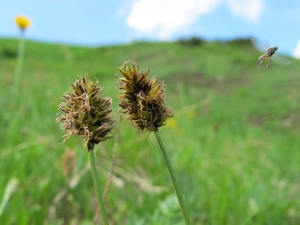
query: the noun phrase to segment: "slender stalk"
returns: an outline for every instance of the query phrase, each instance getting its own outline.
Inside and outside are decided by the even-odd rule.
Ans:
[[[63,199],[63,225],[68,225],[69,223],[68,208],[68,196],[70,188],[69,187],[69,178],[66,178],[66,184],[65,191],[66,189],[66,194]]]
[[[104,225],[109,225],[108,219],[104,204],[101,193],[100,184],[100,182],[99,182],[96,170],[94,155],[94,151],[90,149],[89,150],[89,156],[91,167],[92,175],[95,189],[98,202],[99,208],[101,213],[102,219]]]
[[[18,118],[20,117],[19,114],[18,105],[20,101],[20,96],[18,96],[19,86],[20,84],[22,67],[24,59],[24,53],[25,45],[24,34],[24,30],[21,29],[20,34],[18,45],[17,60],[16,66],[14,72],[13,83],[11,87],[12,99],[11,104],[13,105],[14,109],[11,115],[11,118],[15,118],[9,123],[9,125],[7,129],[7,143],[12,143],[15,137],[16,132],[17,132],[19,120]]]
[[[115,135],[115,140],[114,144],[113,149],[112,161],[111,164],[107,181],[103,194],[103,198],[105,202],[111,182],[113,176],[115,164],[116,164],[117,154],[118,147],[119,141],[119,132],[120,132],[119,128],[118,128]]]
[[[110,185],[112,180],[115,164],[116,164],[117,154],[119,139],[119,134],[120,132],[119,127],[116,132],[114,145],[113,149],[113,153],[112,160],[110,168],[109,173],[106,184],[104,189],[103,196],[103,201],[106,202],[106,199]],[[99,210],[95,216],[94,221],[94,225],[96,225],[98,222],[100,215]]]
[[[163,155],[169,171],[177,196],[181,209],[183,215],[186,223],[187,225],[191,225],[191,222],[185,205],[181,191],[171,164],[167,153],[165,149],[161,139],[158,133],[158,131],[155,132],[156,137],[161,149]]]
[[[20,83],[22,67],[23,66],[24,56],[25,43],[24,36],[24,30],[21,30],[18,47],[17,59],[17,63],[15,69],[14,75],[13,90],[12,90],[14,95],[17,95]]]

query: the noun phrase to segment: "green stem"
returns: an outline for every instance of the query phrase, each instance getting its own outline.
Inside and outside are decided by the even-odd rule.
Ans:
[[[191,225],[191,221],[188,214],[184,201],[182,195],[179,185],[177,181],[171,164],[167,153],[165,149],[161,139],[158,133],[158,131],[155,132],[156,137],[161,149],[163,155],[169,171],[177,196],[181,209],[183,215],[186,223],[187,225]]]
[[[91,167],[92,175],[95,189],[98,202],[99,208],[101,213],[102,219],[104,225],[109,225],[108,219],[104,204],[101,193],[100,185],[97,174],[96,169],[94,155],[94,151],[91,149],[89,149],[89,156]]]
[[[17,60],[17,62],[14,75],[13,90],[12,90],[14,95],[17,95],[19,87],[21,76],[22,67],[24,59],[25,39],[24,41],[24,30],[21,30],[18,47]]]
[[[23,62],[24,58],[25,41],[24,38],[24,30],[21,29],[20,34],[18,45],[17,60],[15,70],[14,72],[13,83],[10,90],[12,94],[11,100],[12,99],[11,103],[14,108],[11,118],[15,118],[16,119],[11,119],[11,121],[9,124],[7,131],[8,136],[7,141],[7,143],[11,143],[15,137],[17,135],[15,135],[17,131],[19,114],[18,105],[20,101],[20,96],[18,96],[18,93],[20,84],[22,67]]]

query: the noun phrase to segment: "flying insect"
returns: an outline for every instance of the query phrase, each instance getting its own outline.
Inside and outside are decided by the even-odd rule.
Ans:
[[[259,66],[258,67],[260,66],[265,59],[268,59],[268,61],[264,71],[265,72],[271,63],[272,59],[272,57],[276,52],[278,49],[278,48],[276,45],[275,47],[271,47],[266,49],[266,53],[260,56],[258,59]]]
[[[283,57],[283,56],[276,54],[275,56],[276,51],[278,50],[278,46],[271,47],[269,46],[264,45],[263,43],[255,39],[251,39],[251,41],[254,47],[258,50],[262,52],[265,51],[265,53],[258,58],[258,67],[260,67],[263,61],[267,59],[268,59],[267,65],[266,66],[264,70],[264,73],[270,65],[272,61],[273,61],[281,65],[288,65],[292,62],[288,59]],[[263,46],[265,47],[262,47]]]

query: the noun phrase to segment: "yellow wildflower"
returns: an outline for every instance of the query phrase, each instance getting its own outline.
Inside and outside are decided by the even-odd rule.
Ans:
[[[174,131],[175,130],[178,128],[178,125],[175,119],[171,118],[168,120],[167,126],[171,127]]]
[[[193,118],[197,115],[196,114],[195,110],[189,110],[187,113],[187,114],[189,118]]]
[[[21,30],[25,30],[27,28],[31,25],[31,22],[27,17],[23,16],[17,16],[15,19],[15,21],[17,25]]]

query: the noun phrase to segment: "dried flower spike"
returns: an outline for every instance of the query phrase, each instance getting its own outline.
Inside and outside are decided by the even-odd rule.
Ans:
[[[109,134],[113,128],[114,120],[111,107],[111,98],[103,96],[97,79],[91,82],[90,82],[87,74],[84,77],[80,78],[73,84],[73,91],[63,94],[63,102],[59,105],[59,109],[61,112],[57,117],[57,122],[61,122],[61,128],[66,133],[64,136],[65,140],[73,134],[77,134],[84,138],[84,145],[87,146],[89,151],[93,149],[95,144],[113,137]]]
[[[15,21],[17,25],[22,31],[29,27],[31,24],[31,22],[27,17],[23,16],[17,16],[15,19]]]
[[[75,167],[76,152],[69,149],[66,149],[65,152],[62,157],[63,170],[66,177],[69,178],[71,177],[74,171]]]
[[[155,77],[151,78],[148,77],[150,71],[141,71],[138,66],[137,69],[133,63],[132,68],[128,67],[126,61],[123,66],[119,70],[124,76],[124,78],[119,78],[118,86],[120,103],[119,105],[121,108],[120,112],[126,114],[126,120],[129,120],[132,126],[141,130],[150,131],[158,131],[158,128],[166,124],[166,119],[173,116],[173,111],[165,105],[165,99],[164,84],[157,82]]]

